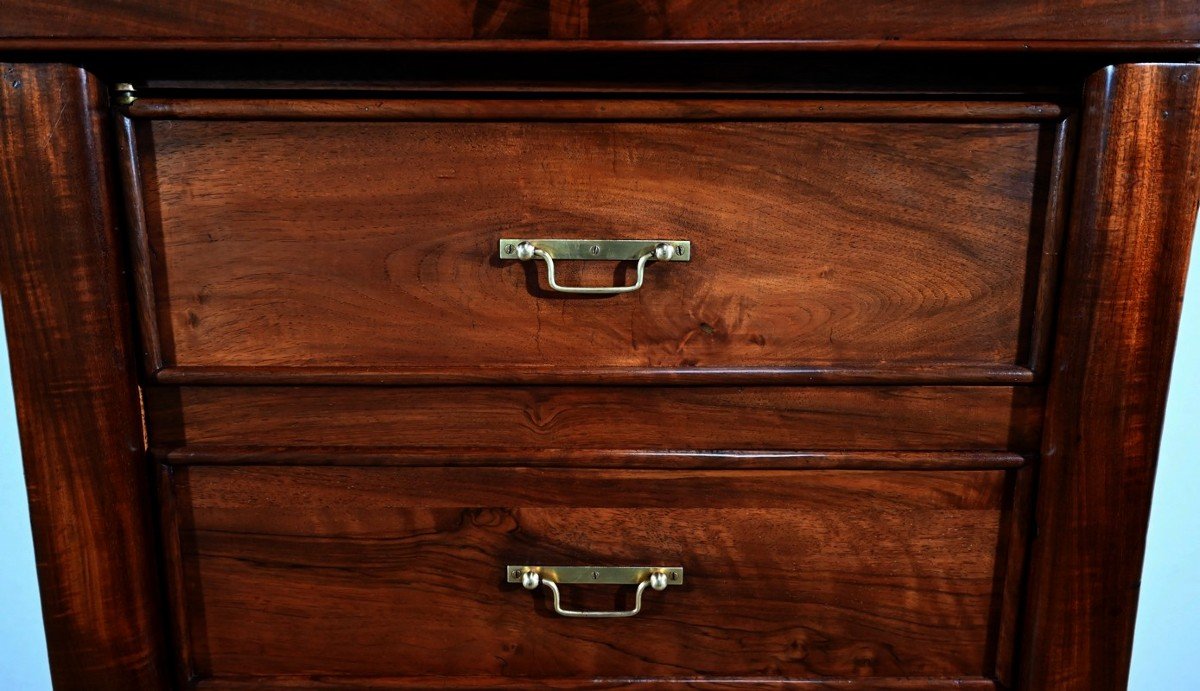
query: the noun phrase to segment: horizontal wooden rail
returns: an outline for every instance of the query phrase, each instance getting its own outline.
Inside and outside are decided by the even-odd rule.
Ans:
[[[419,39],[331,37],[327,38],[280,37],[273,38],[119,37],[87,36],[13,36],[0,38],[0,48],[12,51],[167,51],[198,50],[224,52],[323,52],[327,53],[380,52],[507,52],[511,53],[568,52],[740,52],[835,53],[1068,53],[1165,54],[1200,51],[1200,41],[1193,38],[1154,40],[1072,39],[762,39],[611,40],[581,39]]]
[[[936,364],[737,368],[643,368],[607,367],[585,368],[507,367],[386,368],[344,367],[167,366],[151,374],[153,381],[163,384],[206,385],[355,385],[501,384],[700,385],[790,385],[919,384],[1004,385],[1036,383],[1036,373],[1022,366],[982,364]]]
[[[140,97],[124,109],[127,115],[134,118],[239,120],[250,119],[304,120],[771,120],[905,120],[1029,121],[1057,119],[1063,112],[1060,106],[1051,102],[887,100],[776,99],[712,98],[701,99],[611,98],[517,99],[303,98],[166,98]]]
[[[380,448],[235,446],[200,444],[150,450],[154,459],[167,465],[288,465],[395,466],[416,467],[479,466],[659,469],[820,470],[995,470],[1020,468],[1028,464],[1028,458],[1009,452],[868,451],[758,451],[754,450],[668,451],[615,449],[593,450],[568,449],[448,448]]]

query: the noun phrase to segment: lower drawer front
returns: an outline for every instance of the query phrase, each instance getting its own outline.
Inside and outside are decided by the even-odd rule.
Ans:
[[[188,665],[198,678],[286,677],[301,684],[340,675],[360,680],[446,677],[516,683],[546,680],[749,678],[931,677],[976,679],[992,676],[997,664],[1006,575],[1017,539],[1010,507],[1016,470],[945,471],[684,471],[508,468],[286,467],[216,465],[176,467],[168,471],[168,536],[177,536],[174,584]],[[682,566],[685,582],[662,591],[646,590],[642,612],[626,619],[571,619],[555,614],[547,587],[529,591],[505,579],[507,564]],[[563,607],[622,610],[633,605],[632,586],[562,585]]]

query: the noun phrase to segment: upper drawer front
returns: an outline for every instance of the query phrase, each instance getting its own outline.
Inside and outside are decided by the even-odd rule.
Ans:
[[[1030,367],[1043,248],[1048,190],[1053,184],[1057,123],[1027,119],[999,121],[984,107],[919,104],[840,107],[853,117],[829,121],[814,104],[758,106],[718,101],[719,115],[675,107],[663,120],[636,102],[601,103],[562,122],[552,101],[509,118],[482,100],[466,111],[426,102],[423,114],[403,120],[332,121],[341,111],[276,112],[301,120],[271,121],[271,108],[234,107],[212,119],[150,119],[139,131],[150,283],[145,293],[163,364],[173,368],[260,368],[462,372],[562,376],[569,373],[713,369],[938,372],[998,372],[1020,381]],[[650,263],[641,291],[602,298],[551,292],[543,262],[505,261],[497,249],[499,238],[671,238],[691,241],[691,262]],[[559,261],[556,267],[561,284],[614,285],[633,281],[631,264]]]

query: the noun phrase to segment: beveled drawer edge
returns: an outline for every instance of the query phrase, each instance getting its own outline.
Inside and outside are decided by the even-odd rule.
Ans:
[[[958,452],[934,451],[787,451],[721,450],[702,451],[619,449],[586,450],[568,449],[447,448],[443,447],[407,448],[285,447],[191,444],[177,447],[153,447],[148,451],[151,459],[168,466],[216,465],[221,466],[252,465],[422,467],[470,467],[475,466],[601,468],[640,470],[935,470],[1014,470],[1025,466],[1033,459],[1016,453],[1001,451]]]
[[[323,676],[319,678],[296,676],[292,677],[221,677],[197,679],[188,684],[190,688],[205,689],[317,688],[324,689],[396,688],[445,689],[563,689],[644,687],[649,688],[689,689],[700,687],[727,688],[767,688],[844,689],[851,691],[992,691],[998,688],[994,680],[982,677],[926,678],[917,677],[833,678],[798,679],[761,677],[715,678],[627,678],[549,679],[490,677],[393,677]]]
[[[886,384],[911,385],[931,384],[996,385],[1029,384],[1036,382],[1035,372],[1024,366],[963,363],[941,364],[729,368],[725,367],[607,367],[583,368],[530,366],[526,367],[410,367],[376,368],[367,367],[169,366],[153,370],[149,375],[154,383],[176,385],[395,385],[464,384],[589,384],[620,385],[640,384],[669,385],[715,384],[728,385]]]
[[[1144,59],[1148,56],[1164,55],[1166,59],[1189,59],[1200,47],[1200,37],[1184,34],[1131,39],[1027,38],[907,38],[887,37],[865,38],[799,38],[753,37],[580,39],[576,38],[444,38],[318,37],[295,36],[279,37],[207,37],[193,36],[135,37],[91,34],[87,35],[29,35],[0,37],[0,46],[9,51],[116,51],[133,52],[181,51],[246,52],[313,52],[327,54],[346,54],[391,51],[430,53],[580,53],[613,54],[644,52],[653,54],[697,51],[716,54],[737,52],[772,53],[855,54],[953,53],[1014,55],[1078,53],[1088,55],[1112,53]]]
[[[485,99],[442,98],[318,98],[167,98],[141,97],[131,88],[121,90],[122,112],[126,118],[226,120],[264,119],[281,120],[507,120],[650,120],[654,121],[771,120],[893,120],[916,121],[1028,122],[1057,119],[1063,115],[1063,107],[1052,101],[1009,101],[867,100],[848,98],[769,98],[747,99],[715,98],[652,98],[622,99],[618,93],[603,99],[554,98],[553,109],[547,108],[545,100],[489,98]]]

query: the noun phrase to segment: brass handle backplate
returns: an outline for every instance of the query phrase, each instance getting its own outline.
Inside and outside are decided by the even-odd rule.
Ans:
[[[540,257],[546,264],[549,285],[555,291],[569,293],[598,294],[614,294],[636,291],[642,287],[646,263],[652,260],[667,262],[688,262],[691,257],[691,246],[689,241],[679,240],[579,240],[557,239],[516,239],[506,238],[500,240],[499,251],[501,259],[513,259],[525,261]],[[564,286],[557,283],[555,272],[555,260],[586,260],[637,261],[635,283],[627,286]]]
[[[648,587],[658,591],[664,590],[671,585],[681,585],[683,581],[683,567],[644,566],[622,567],[509,565],[506,570],[508,583],[521,583],[527,590],[535,590],[543,583],[552,593],[554,611],[561,616],[583,618],[620,618],[634,616],[642,610],[642,594]],[[586,584],[637,585],[634,608],[628,610],[606,611],[584,611],[563,609],[558,584]]]

